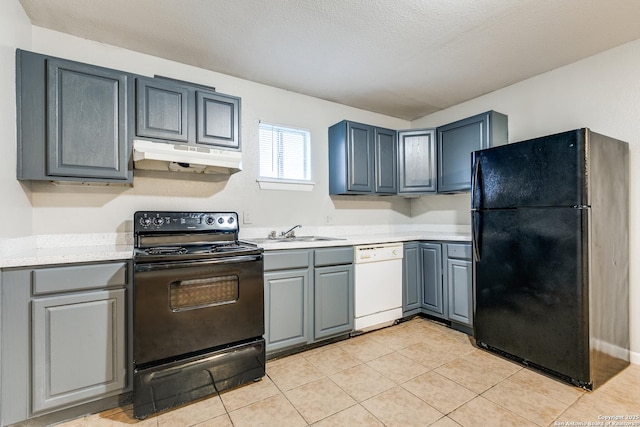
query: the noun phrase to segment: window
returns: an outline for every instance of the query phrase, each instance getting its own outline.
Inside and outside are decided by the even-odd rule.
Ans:
[[[259,123],[260,182],[285,182],[289,184],[311,184],[310,139],[309,131],[265,123]],[[262,189],[266,187],[261,184]]]

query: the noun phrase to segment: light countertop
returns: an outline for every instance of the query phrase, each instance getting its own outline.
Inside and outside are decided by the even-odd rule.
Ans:
[[[133,237],[127,233],[106,233],[97,234],[47,235],[10,239],[0,242],[0,268],[33,267],[48,265],[133,259]],[[409,230],[396,227],[391,229],[387,227],[355,227],[341,228],[335,227],[316,229],[311,234],[306,229],[298,234],[299,236],[310,235],[338,238],[340,240],[316,241],[263,241],[256,244],[266,250],[346,246],[396,242],[427,241],[471,242],[470,232],[454,230]],[[240,233],[240,240],[252,241],[251,239],[265,236],[261,231],[254,231],[250,233]]]

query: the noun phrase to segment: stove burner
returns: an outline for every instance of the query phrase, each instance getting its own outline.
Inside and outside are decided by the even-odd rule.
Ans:
[[[144,251],[146,255],[176,255],[185,254],[189,251],[183,247],[174,247],[168,246],[166,247],[157,247],[149,248]]]

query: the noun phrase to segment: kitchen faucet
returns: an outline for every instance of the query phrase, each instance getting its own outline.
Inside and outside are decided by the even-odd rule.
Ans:
[[[303,226],[300,224],[294,226],[288,230],[284,232],[281,232],[281,236],[286,238],[290,238],[295,237],[295,232],[293,231],[297,228],[301,228]]]

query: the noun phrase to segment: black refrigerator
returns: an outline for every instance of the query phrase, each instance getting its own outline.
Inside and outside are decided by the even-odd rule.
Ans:
[[[471,195],[474,291],[474,336],[478,345],[586,389],[594,389],[629,364],[629,224],[628,187],[629,175],[628,144],[584,129],[576,130],[474,152],[471,159],[473,167]]]

